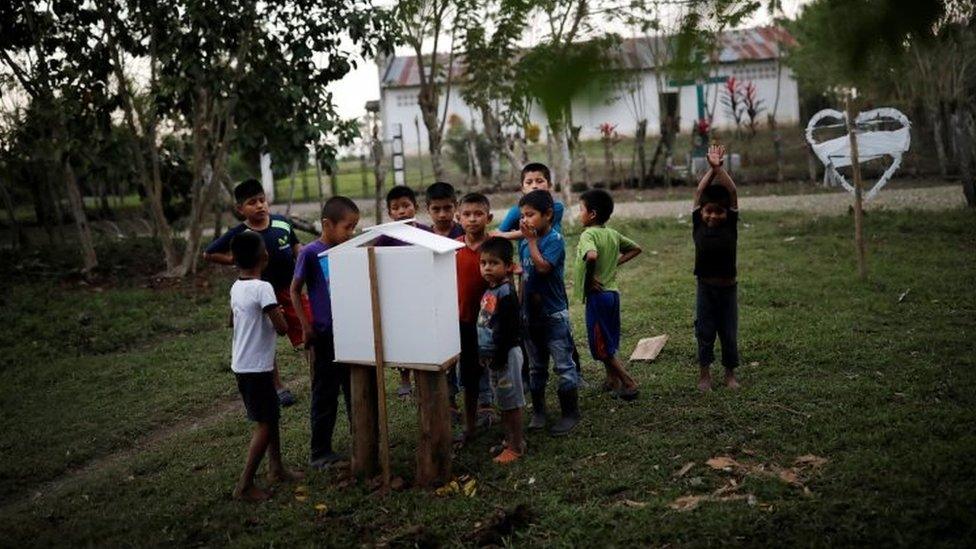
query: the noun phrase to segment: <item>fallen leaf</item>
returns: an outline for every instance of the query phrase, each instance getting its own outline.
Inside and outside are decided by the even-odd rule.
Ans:
[[[535,477],[533,476],[528,479],[528,484],[531,485],[535,483],[536,481]]]
[[[825,464],[828,460],[825,458],[811,454],[796,457],[795,464],[803,466],[809,466],[813,468],[817,468]]]
[[[619,501],[622,505],[633,508],[642,508],[646,507],[649,503],[636,501],[628,499],[626,499]]]
[[[728,471],[740,466],[734,459],[727,456],[717,456],[706,461],[706,465],[714,469]]]
[[[796,238],[795,236],[792,236],[784,238],[784,242],[791,242],[796,240]]]
[[[674,474],[674,478],[679,478],[683,476],[692,469],[695,464],[694,462],[688,462],[680,469]]]
[[[464,495],[468,497],[472,497],[476,494],[477,490],[476,480],[472,479],[468,481],[463,485],[463,491]]]
[[[800,485],[800,484],[797,472],[795,469],[789,468],[791,469],[780,469],[777,473],[778,478],[783,481],[790,484],[796,485]]]
[[[300,502],[304,502],[308,499],[308,495],[298,494],[294,495],[296,501]]]
[[[319,503],[314,506],[315,510],[321,513],[327,512],[328,508],[327,504],[323,503]]]
[[[692,510],[698,506],[702,499],[702,496],[689,495],[680,497],[667,505],[672,509],[682,511],[688,511]]]

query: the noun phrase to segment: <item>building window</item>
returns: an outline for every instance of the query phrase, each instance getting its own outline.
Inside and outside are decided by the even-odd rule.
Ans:
[[[408,107],[413,106],[417,104],[417,98],[415,94],[407,92],[408,93],[400,93],[396,95],[396,105],[399,107]]]

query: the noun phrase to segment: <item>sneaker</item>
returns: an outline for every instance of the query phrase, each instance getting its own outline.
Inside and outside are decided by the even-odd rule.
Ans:
[[[521,458],[522,454],[517,452],[510,448],[505,448],[499,455],[493,458],[493,462],[503,465],[509,464],[514,462]]]
[[[279,403],[281,407],[289,407],[295,404],[296,400],[293,394],[287,389],[282,389],[277,392]]]

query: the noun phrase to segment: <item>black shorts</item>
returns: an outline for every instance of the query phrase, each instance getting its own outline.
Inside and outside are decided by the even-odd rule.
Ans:
[[[461,387],[470,387],[475,388],[479,387],[480,381],[484,371],[480,363],[479,354],[477,327],[476,323],[460,322],[460,344],[461,349],[459,363],[459,378]]]
[[[248,419],[252,421],[265,423],[278,421],[280,412],[278,396],[274,384],[273,371],[252,373],[235,373],[239,390],[246,410]]]

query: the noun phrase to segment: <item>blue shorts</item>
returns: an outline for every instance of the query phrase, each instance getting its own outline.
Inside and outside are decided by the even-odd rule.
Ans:
[[[491,385],[495,395],[495,399],[500,410],[505,411],[518,409],[525,407],[525,401],[522,374],[523,356],[521,347],[517,346],[509,350],[506,366],[499,370],[489,370]]]
[[[592,357],[596,360],[603,361],[614,357],[618,351],[619,347],[621,331],[620,314],[620,302],[619,293],[615,291],[602,291],[587,295],[585,311],[588,341]]]

